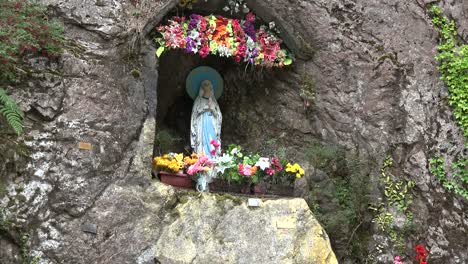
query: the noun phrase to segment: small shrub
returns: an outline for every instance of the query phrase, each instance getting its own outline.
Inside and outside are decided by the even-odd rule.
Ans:
[[[316,98],[316,90],[315,83],[312,76],[309,74],[304,74],[301,76],[300,85],[301,89],[300,96],[309,104],[314,102]]]
[[[0,84],[7,85],[14,81],[22,66],[21,60],[25,55],[40,56],[45,56],[51,58],[57,58],[62,52],[62,48],[64,43],[63,28],[59,23],[53,20],[49,20],[45,14],[45,7],[41,5],[27,1],[17,0],[0,0]],[[23,131],[23,115],[14,100],[7,96],[5,91],[0,88],[0,112],[6,122],[19,136]]]
[[[39,4],[18,0],[2,0],[0,3],[0,81],[10,81],[15,79],[16,68],[20,65],[19,61],[21,57],[27,54],[45,56],[51,58],[56,58],[61,54],[64,41],[63,34],[63,27],[57,21],[49,20],[45,14],[45,7]]]

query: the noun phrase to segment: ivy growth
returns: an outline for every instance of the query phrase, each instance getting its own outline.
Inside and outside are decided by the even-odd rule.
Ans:
[[[430,9],[430,13],[432,16],[432,22],[440,34],[438,49],[439,54],[435,56],[439,63],[439,67],[438,68],[441,74],[441,79],[444,81],[448,88],[449,94],[449,103],[453,108],[455,117],[458,123],[461,127],[465,135],[468,139],[468,45],[458,43],[457,38],[457,33],[454,21],[450,20],[442,14],[442,10],[440,7],[433,5]]]
[[[445,164],[445,159],[441,156],[437,156],[429,160],[429,167],[432,174],[436,176],[443,186],[447,190],[463,197],[463,198],[468,200],[468,160],[467,158],[459,160],[451,164],[451,179],[447,176]]]

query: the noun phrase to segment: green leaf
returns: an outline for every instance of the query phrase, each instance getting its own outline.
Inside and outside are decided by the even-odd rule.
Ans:
[[[164,52],[165,48],[166,47],[163,46],[159,47],[156,51],[156,56],[159,58],[163,52]]]
[[[285,66],[290,65],[291,65],[293,61],[291,58],[288,58],[284,60],[284,65],[287,65]]]

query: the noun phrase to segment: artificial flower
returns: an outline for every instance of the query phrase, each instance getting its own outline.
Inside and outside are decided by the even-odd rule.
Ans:
[[[401,257],[399,256],[395,256],[393,263],[394,264],[405,264],[401,261]]]
[[[269,158],[260,158],[259,161],[256,162],[255,166],[258,166],[261,170],[265,171],[265,169],[270,167],[270,163]]]
[[[250,13],[246,14],[246,21],[248,21],[252,23],[255,22],[256,17],[255,16],[251,11]]]
[[[294,173],[296,177],[297,178],[301,178],[302,174],[303,176],[305,172],[304,171],[297,162],[293,166],[291,163],[287,163],[285,171],[287,172]]]
[[[265,173],[271,176],[274,175],[275,171],[274,169],[270,168],[266,168],[265,171]]]
[[[228,169],[236,166],[233,161],[233,156],[225,153],[221,156],[219,156],[214,159],[215,164],[215,168],[218,174],[219,173],[224,173],[226,169]]]
[[[257,172],[257,168],[256,166],[252,166],[247,164],[245,165],[241,163],[238,168],[239,172],[242,176],[251,176]]]
[[[427,264],[427,259],[426,261],[427,255],[426,250],[422,244],[417,244],[415,248],[416,252],[416,261],[420,262],[418,263],[421,264]]]
[[[154,158],[153,163],[156,168],[162,170],[168,170],[173,172],[177,172],[182,169],[184,168],[183,155],[181,154],[177,154],[171,153],[169,154],[165,154],[165,155]]]
[[[207,156],[201,153],[196,156],[198,156],[198,160],[186,170],[189,175],[193,175],[199,172],[205,172],[209,171],[213,167],[214,161]]]
[[[158,53],[159,55],[166,49],[185,49],[187,52],[199,54],[202,58],[211,54],[223,57],[233,57],[236,62],[246,62],[250,64],[261,65],[267,67],[280,67],[288,65],[292,62],[292,58],[289,57],[288,52],[280,47],[282,42],[268,26],[262,26],[259,30],[255,30],[255,15],[248,13],[245,20],[231,19],[220,16],[203,16],[196,14],[191,14],[188,20],[183,17],[176,16],[169,20],[169,25],[160,26],[156,29],[163,37],[155,39],[163,50]],[[274,24],[270,23],[270,27],[275,28]]]
[[[220,143],[217,141],[213,139],[210,141],[210,144],[214,146],[215,148],[219,148],[220,147]]]
[[[273,165],[275,169],[275,170],[279,172],[283,170],[283,166],[282,168],[280,161],[276,158],[272,158],[271,160]]]

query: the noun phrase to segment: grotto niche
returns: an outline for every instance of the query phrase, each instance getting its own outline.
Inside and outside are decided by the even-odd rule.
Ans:
[[[267,33],[261,40],[255,39],[259,36],[258,29],[263,27],[264,31],[279,34],[274,23],[267,23],[247,9],[235,11],[235,7],[227,7],[225,1],[214,1],[202,2],[187,6],[179,3],[162,18],[149,35],[155,46],[156,53],[159,57],[157,89],[155,155],[171,152],[180,153],[190,153],[190,125],[192,109],[194,101],[186,92],[186,78],[193,69],[202,66],[208,66],[219,72],[224,81],[223,93],[218,102],[223,118],[221,134],[221,140],[225,146],[232,143],[237,144],[244,142],[251,135],[252,127],[245,124],[245,113],[239,109],[249,105],[259,104],[267,98],[268,90],[282,72],[289,71],[287,65],[292,64],[292,53],[280,53],[286,50],[286,45],[282,42],[280,51],[272,51],[281,54],[274,58],[267,58],[268,53],[262,54],[265,58],[255,58],[258,47],[245,51],[246,54],[239,55],[238,51],[223,53],[218,47],[218,52],[211,52],[203,51],[203,46],[197,38],[188,39],[195,33],[197,37],[202,31],[199,27],[212,27],[211,36],[219,35],[218,43],[224,41],[219,29],[230,31],[233,38],[240,37],[231,31],[236,30],[232,22],[225,22],[231,19],[247,21],[252,25],[250,29],[243,24],[242,32],[236,34],[244,34],[244,29],[247,31],[253,29],[255,41],[269,41]],[[180,33],[174,20],[182,25],[181,18],[186,20],[184,36],[174,40]],[[206,19],[207,23],[200,26],[201,22],[193,23],[194,17],[209,17],[213,20]],[[199,41],[198,46],[190,50],[190,45],[195,45],[192,40]],[[271,41],[279,50],[282,40],[278,38],[278,45]],[[228,24],[219,26],[224,22]],[[168,41],[168,35],[172,38]]]

